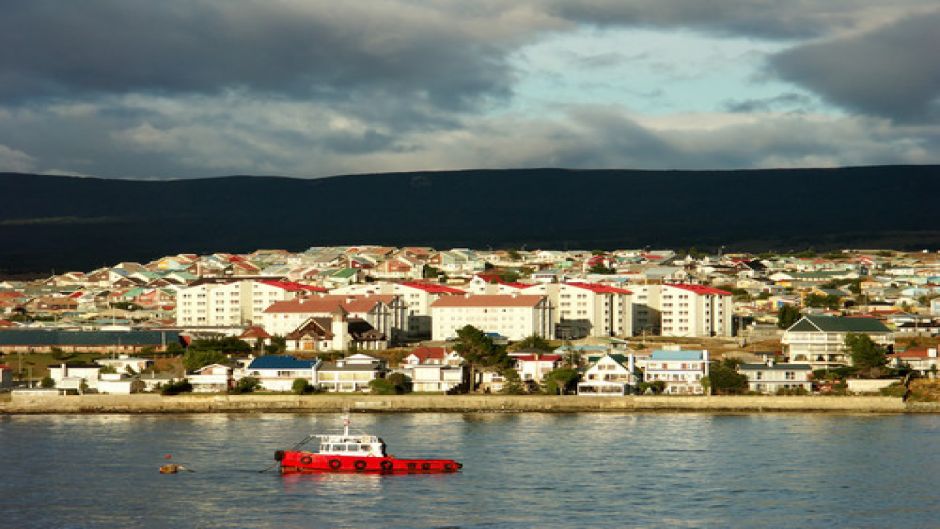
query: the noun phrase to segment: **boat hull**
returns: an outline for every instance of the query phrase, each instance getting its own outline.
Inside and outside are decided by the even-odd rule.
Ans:
[[[392,457],[371,456],[365,457],[359,456],[326,455],[300,451],[285,451],[276,453],[276,459],[280,456],[280,470],[281,474],[328,472],[401,474],[412,473],[453,473],[459,471],[462,465],[455,460],[445,459],[400,459]]]

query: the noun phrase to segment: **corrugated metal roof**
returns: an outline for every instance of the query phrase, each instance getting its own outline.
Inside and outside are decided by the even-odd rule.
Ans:
[[[31,329],[0,330],[0,345],[17,346],[99,346],[158,346],[175,342],[179,342],[179,332],[175,331],[67,331]]]
[[[285,355],[266,355],[254,359],[248,367],[248,369],[283,369],[287,370],[310,369],[320,361],[316,360],[301,360],[291,356]]]
[[[787,332],[828,332],[885,333],[892,332],[881,321],[871,318],[854,318],[835,316],[820,316],[808,315],[789,328]]]

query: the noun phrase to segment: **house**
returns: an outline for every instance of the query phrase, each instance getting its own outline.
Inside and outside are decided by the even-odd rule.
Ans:
[[[127,373],[141,373],[155,363],[152,359],[134,357],[124,354],[122,354],[115,358],[106,358],[94,360],[96,363],[104,367],[112,367],[117,374]]]
[[[462,365],[465,359],[458,353],[445,347],[417,347],[401,360],[403,365]]]
[[[796,363],[809,363],[813,369],[825,369],[849,365],[851,360],[845,345],[845,336],[850,333],[867,335],[877,344],[893,350],[894,340],[893,332],[880,321],[874,318],[808,315],[803,317],[785,331],[781,340],[789,362]]]
[[[401,370],[412,380],[412,389],[416,392],[440,392],[445,393],[453,391],[465,385],[467,381],[467,370],[463,365],[463,358],[454,351],[449,351],[443,347],[418,347],[402,360]]]
[[[631,354],[627,355],[604,353],[591,364],[584,372],[578,386],[578,395],[589,396],[620,396],[631,392],[636,387],[638,380],[636,372],[635,357]]]
[[[107,394],[117,394],[128,395],[138,390],[137,386],[143,386],[143,383],[135,384],[138,378],[119,373],[101,373],[97,385],[97,389],[98,393]]]
[[[441,298],[431,304],[432,326],[432,339],[437,341],[455,337],[459,329],[469,324],[486,332],[494,332],[507,337],[510,340],[520,340],[533,335],[549,338],[554,337],[553,307],[546,296],[513,294],[509,295],[468,295],[462,296],[447,296]]]
[[[937,372],[940,361],[938,358],[938,347],[931,347],[922,346],[918,347],[911,347],[905,350],[888,355],[889,365],[896,368],[907,366],[922,375],[926,375]]]
[[[350,318],[344,309],[340,306],[328,317],[312,317],[307,320],[296,329],[285,336],[288,351],[322,352],[329,351],[344,351],[351,348],[358,350],[384,350],[388,344],[387,337],[362,318]]]
[[[363,354],[355,354],[333,362],[323,362],[318,371],[318,385],[322,390],[330,392],[367,392],[371,389],[369,384],[373,379],[384,378],[387,368],[383,360]]]
[[[210,364],[198,369],[191,373],[187,374],[186,378],[193,388],[193,392],[198,393],[206,393],[225,392],[234,387],[234,369],[231,365],[217,364]]]
[[[554,354],[526,354],[528,355],[514,356],[515,364],[515,370],[519,373],[520,379],[524,382],[533,382],[537,384],[542,384],[545,376],[562,364],[563,359],[562,355]]]
[[[645,364],[644,377],[645,382],[664,381],[665,385],[664,393],[673,394],[703,394],[701,379],[709,374],[709,354],[707,350],[654,350]]]
[[[101,366],[92,364],[77,363],[69,364],[62,363],[60,366],[49,366],[49,375],[55,383],[55,387],[61,389],[70,389],[82,391],[82,385],[89,389],[97,389],[98,382],[100,377]]]
[[[255,358],[244,370],[245,376],[257,378],[262,388],[269,391],[291,391],[295,379],[303,379],[313,386],[318,385],[318,371],[322,363],[319,359],[303,360],[287,355],[266,355]]]
[[[737,371],[747,377],[749,390],[753,392],[769,394],[775,394],[780,390],[796,390],[801,389],[807,392],[812,391],[812,368],[810,364],[775,363],[772,359],[764,363],[746,363],[738,366]]]
[[[317,294],[312,296],[274,303],[263,311],[263,321],[265,330],[271,335],[286,336],[297,329],[311,318],[315,317],[332,318],[340,310],[344,311],[349,319],[358,318],[365,321],[390,341],[394,342],[405,334],[405,307],[399,295],[335,295]]]

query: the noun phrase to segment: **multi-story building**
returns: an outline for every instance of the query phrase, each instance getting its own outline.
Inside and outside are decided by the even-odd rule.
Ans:
[[[313,296],[277,302],[264,310],[262,319],[265,331],[272,335],[287,336],[312,318],[331,318],[340,310],[345,312],[350,320],[361,319],[367,322],[376,330],[394,342],[404,333],[405,307],[399,295],[332,295],[318,294]]]
[[[845,343],[846,336],[851,333],[868,335],[876,344],[893,350],[894,338],[893,332],[880,321],[872,318],[806,315],[786,330],[781,340],[789,361],[795,363],[809,363],[814,370],[851,365],[851,358]]]
[[[744,364],[738,365],[738,372],[746,376],[748,380],[749,391],[768,394],[774,394],[781,390],[797,390],[801,389],[807,392],[813,390],[811,381],[812,367],[806,363],[799,364],[783,363],[776,364],[772,360],[766,363]]]
[[[606,336],[631,336],[633,332],[633,305],[630,290],[601,284],[581,282],[566,282],[568,283],[540,284],[526,289],[526,294],[543,294],[548,296],[552,304],[556,307],[555,316],[556,328],[560,338],[575,339],[591,336],[597,337]]]
[[[520,340],[534,335],[546,338],[554,338],[554,309],[547,296],[514,294],[508,295],[468,295],[462,296],[444,296],[431,304],[432,340],[445,340],[457,336],[457,330],[467,325],[471,325],[487,332],[494,332],[513,340]]]
[[[265,309],[274,303],[320,292],[326,292],[322,288],[274,279],[205,278],[196,281],[185,287],[180,287],[177,292],[176,323],[182,327],[216,327],[243,326],[261,322]]]
[[[709,374],[709,354],[707,350],[657,350],[652,352],[649,359],[645,361],[644,382],[664,381],[665,385],[664,393],[673,394],[703,394],[701,379]]]
[[[733,332],[732,322],[733,310],[731,293],[720,289],[701,285],[679,284],[662,284],[660,299],[661,336],[689,337],[732,336]]]

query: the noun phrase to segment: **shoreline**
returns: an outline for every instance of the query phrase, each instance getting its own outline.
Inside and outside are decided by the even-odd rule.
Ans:
[[[615,397],[472,395],[294,395],[193,395],[165,396],[150,394],[131,395],[31,396],[18,396],[6,402],[0,402],[0,415],[73,414],[176,414],[199,413],[331,413],[345,410],[382,413],[409,413],[428,412],[451,413],[492,412],[513,413],[688,412],[775,413],[780,412],[873,414],[940,413],[940,402],[904,402],[898,397],[866,396],[631,396]]]

